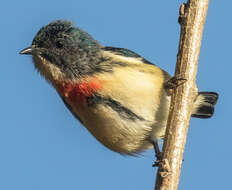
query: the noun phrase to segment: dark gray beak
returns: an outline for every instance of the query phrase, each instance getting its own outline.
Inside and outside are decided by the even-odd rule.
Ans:
[[[30,46],[20,51],[19,54],[25,54],[32,55],[38,53],[38,49],[36,48],[34,47],[36,46],[31,45],[33,46]]]

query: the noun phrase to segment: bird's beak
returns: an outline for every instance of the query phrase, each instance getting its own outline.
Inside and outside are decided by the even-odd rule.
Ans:
[[[38,53],[38,48],[37,48],[33,45],[30,46],[20,51],[19,54],[24,54],[33,55]]]

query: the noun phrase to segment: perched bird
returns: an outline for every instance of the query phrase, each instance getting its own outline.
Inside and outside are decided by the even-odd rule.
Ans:
[[[72,113],[90,132],[97,140],[110,149],[116,152],[123,154],[134,155],[152,147],[156,144],[158,139],[164,137],[169,110],[170,100],[170,94],[165,83],[171,78],[169,74],[132,51],[123,48],[107,47],[100,45],[94,38],[84,31],[74,26],[72,22],[61,20],[57,20],[40,29],[34,38],[30,47],[24,49],[19,53],[32,55],[35,67],[56,90],[67,107]],[[193,117],[208,118],[212,116],[214,111],[214,106],[217,102],[218,96],[216,92],[200,92],[196,98],[192,114]]]

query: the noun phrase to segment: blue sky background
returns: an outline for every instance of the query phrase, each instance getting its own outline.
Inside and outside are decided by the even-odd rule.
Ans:
[[[95,140],[84,127],[80,126],[63,104],[53,88],[41,77],[36,72],[29,56],[22,56],[18,54],[20,50],[30,45],[33,38],[40,27],[56,19],[68,19],[74,21],[76,25],[87,31],[104,45],[128,48],[135,51],[162,68],[173,74],[175,66],[179,36],[179,26],[177,22],[179,5],[184,1],[155,1],[121,0],[113,1],[105,0],[95,1],[91,0],[39,1],[24,0],[18,1],[9,0],[1,3],[0,15],[1,19],[1,42],[0,51],[2,57],[0,75],[1,92],[0,101],[0,190],[74,190],[81,189],[112,190],[121,189],[130,190],[153,189],[156,172],[151,166],[154,159],[154,154],[152,150],[147,152],[141,157],[125,157],[108,150]],[[208,120],[192,119],[189,131],[185,153],[180,185],[180,189],[194,190],[199,189],[229,189],[231,185],[232,156],[231,141],[232,128],[231,123],[231,72],[232,68],[231,59],[231,10],[232,2],[211,1],[204,33],[197,79],[199,90],[219,92],[220,96],[214,117]]]

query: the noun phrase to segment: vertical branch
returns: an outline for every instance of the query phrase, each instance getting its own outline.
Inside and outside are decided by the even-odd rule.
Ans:
[[[196,77],[198,61],[200,50],[203,29],[208,7],[209,0],[189,0],[186,4],[181,5],[180,10],[179,22],[181,26],[181,30],[175,75],[187,79],[187,82],[175,89],[172,95],[170,110],[164,142],[163,149],[163,158],[159,166],[158,172],[157,174],[155,190],[177,190],[179,182],[184,149],[187,135],[189,122],[190,120],[192,107],[197,94],[197,89],[195,81]]]

